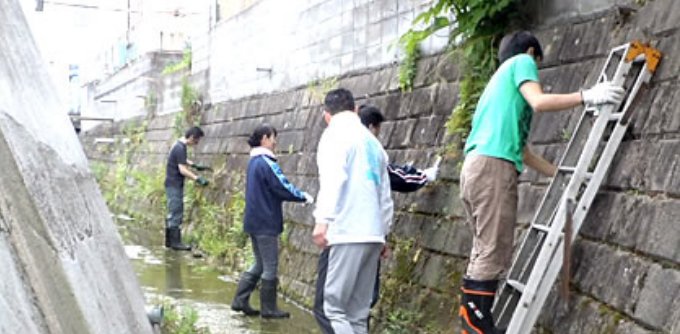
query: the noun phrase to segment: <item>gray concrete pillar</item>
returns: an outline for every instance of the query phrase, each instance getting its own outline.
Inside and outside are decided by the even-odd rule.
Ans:
[[[152,333],[145,313],[143,295],[96,183],[88,168],[88,163],[68,118],[65,106],[58,99],[17,0],[0,0],[0,126],[0,333]]]

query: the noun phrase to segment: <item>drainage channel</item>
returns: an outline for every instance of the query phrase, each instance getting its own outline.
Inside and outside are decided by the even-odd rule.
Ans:
[[[124,244],[126,253],[131,260],[144,294],[147,305],[150,307],[159,303],[163,300],[169,301],[182,307],[189,306],[197,312],[198,316],[197,326],[208,328],[211,334],[290,333],[320,333],[317,325],[311,314],[279,298],[279,307],[292,314],[290,319],[276,320],[264,320],[257,317],[245,317],[240,313],[232,311],[229,306],[236,288],[235,278],[220,273],[208,265],[205,259],[191,257],[190,252],[179,252],[165,249],[162,244],[162,237],[159,233],[134,226],[118,219],[118,228]],[[259,307],[259,296],[256,291],[251,297],[252,305]]]

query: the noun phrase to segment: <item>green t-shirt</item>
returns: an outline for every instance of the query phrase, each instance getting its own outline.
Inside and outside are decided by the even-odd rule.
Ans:
[[[539,81],[537,66],[532,56],[525,54],[520,54],[505,61],[491,78],[478,102],[472,122],[472,128],[464,149],[465,155],[479,154],[504,159],[514,163],[518,171],[523,171],[523,150],[526,143],[530,128],[532,116],[532,110],[522,95],[519,89],[522,84],[527,81]]]

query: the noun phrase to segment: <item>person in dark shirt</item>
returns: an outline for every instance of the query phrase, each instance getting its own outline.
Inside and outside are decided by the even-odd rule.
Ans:
[[[289,317],[289,313],[279,310],[276,303],[277,295],[278,246],[279,236],[283,231],[283,225],[282,202],[287,201],[313,203],[313,197],[307,193],[299,190],[288,181],[278,164],[274,153],[277,133],[274,127],[264,124],[255,129],[248,142],[252,149],[250,153],[251,158],[248,166],[246,178],[246,205],[244,219],[244,229],[251,239],[256,262],[252,267],[242,274],[231,307],[234,311],[241,311],[248,315],[260,315],[264,318],[284,318]],[[250,306],[249,297],[260,279],[262,280],[260,293],[261,313]]]
[[[428,183],[435,180],[438,170],[437,164],[434,166],[423,170],[413,167],[411,163],[404,165],[399,165],[392,163],[388,165],[388,172],[390,179],[390,186],[392,191],[405,193],[417,191]],[[384,122],[384,117],[377,107],[370,105],[361,105],[359,108],[359,116],[363,125],[367,127],[377,138],[380,132],[382,122]]]
[[[414,192],[422,188],[429,182],[436,180],[438,169],[438,161],[434,166],[423,170],[418,169],[409,164],[404,165],[388,164],[388,173],[390,180],[390,187],[392,191],[404,193]],[[318,266],[316,291],[313,312],[316,319],[321,329],[324,334],[333,334],[334,332],[329,320],[326,316],[323,308],[324,296],[324,285],[328,268],[329,248],[325,248],[320,255]],[[368,128],[376,138],[379,136],[381,123],[384,121],[384,117],[377,107],[369,105],[361,105],[358,112],[362,124]],[[375,305],[379,298],[379,288],[380,284],[379,279],[380,266],[379,264],[371,304],[371,308]]]
[[[193,127],[186,131],[185,136],[177,140],[170,150],[166,166],[166,172],[165,185],[168,213],[166,219],[165,242],[166,247],[176,250],[190,250],[191,246],[182,243],[181,238],[181,231],[180,227],[183,220],[183,209],[184,181],[187,176],[201,186],[207,186],[208,182],[205,178],[194,173],[189,167],[193,167],[199,170],[206,168],[198,165],[187,159],[187,146],[193,146],[198,144],[204,135],[203,131],[198,127]]]

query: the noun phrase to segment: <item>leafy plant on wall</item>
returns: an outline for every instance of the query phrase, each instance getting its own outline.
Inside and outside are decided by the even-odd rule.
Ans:
[[[400,44],[406,54],[405,60],[400,67],[400,85],[403,91],[413,89],[413,80],[416,74],[420,43],[436,32],[446,28],[450,28],[448,51],[456,56],[455,59],[462,60],[458,65],[462,73],[458,104],[454,107],[447,123],[448,133],[459,140],[453,146],[461,145],[468,135],[476,103],[489,79],[497,67],[497,46],[503,34],[513,27],[520,15],[518,10],[519,0],[438,0],[426,11],[421,14],[414,20],[413,25],[426,25],[423,29],[412,28],[400,38]]]

